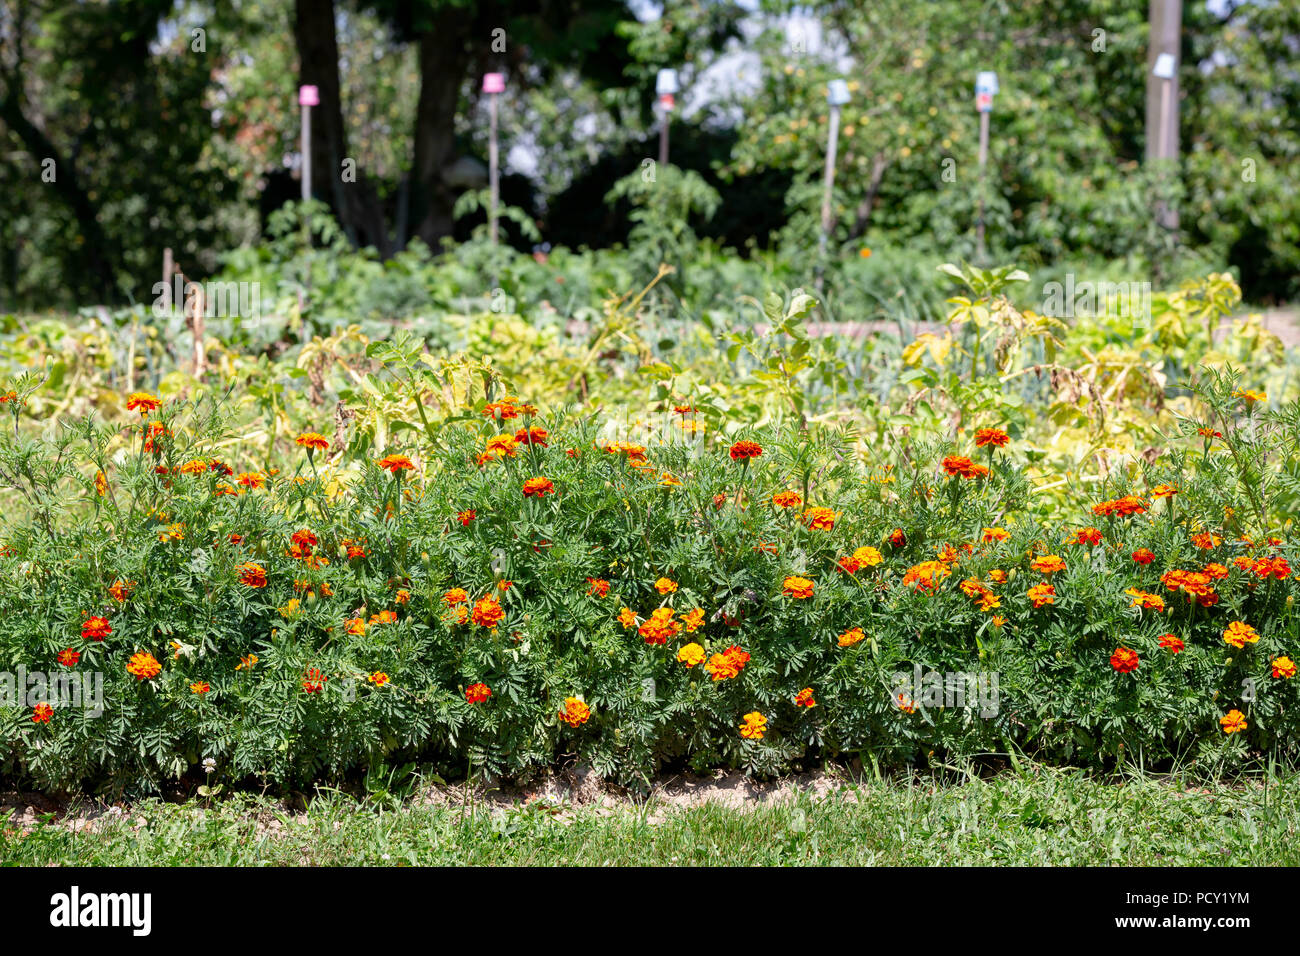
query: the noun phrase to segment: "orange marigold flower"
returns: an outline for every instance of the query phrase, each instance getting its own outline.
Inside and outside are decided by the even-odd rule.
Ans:
[[[842,633],[838,638],[838,646],[843,647],[849,647],[865,639],[865,633],[861,627],[853,627]]]
[[[1007,540],[1010,536],[1009,532],[1004,529],[996,527],[987,527],[982,530],[981,539],[981,543],[993,543]]]
[[[796,492],[787,490],[783,490],[772,495],[772,501],[775,506],[782,508],[791,508],[798,507],[802,502],[801,496]]]
[[[323,690],[324,684],[328,679],[319,668],[311,667],[305,670],[302,685],[303,689],[308,693],[316,693]]]
[[[82,639],[101,641],[112,633],[112,628],[107,619],[101,616],[91,616],[82,625]]]
[[[630,609],[625,607],[620,610],[617,620],[626,630],[637,626],[637,613]]]
[[[739,674],[750,659],[750,655],[737,645],[732,645],[723,652],[710,657],[705,667],[715,682],[735,678]]]
[[[318,539],[314,532],[307,529],[301,529],[294,532],[291,536],[291,542],[299,548],[305,555],[309,555],[311,551],[318,543]]]
[[[541,427],[531,427],[524,429],[520,429],[515,433],[514,438],[516,443],[529,445],[535,445],[547,448],[549,436],[547,430]]]
[[[96,472],[94,482],[97,495],[101,497],[107,496],[108,491],[108,482],[105,473],[101,470]]]
[[[799,691],[794,702],[796,706],[811,708],[816,706],[813,689],[809,686]]]
[[[53,708],[47,703],[42,702],[37,704],[33,709],[32,721],[35,723],[48,723],[53,715]]]
[[[380,459],[375,463],[382,469],[388,471],[392,474],[395,475],[404,470],[414,470],[415,466],[409,457],[399,454],[392,454]]]
[[[908,569],[904,576],[903,581],[904,586],[913,586],[919,591],[934,591],[943,580],[952,574],[952,570],[948,563],[940,561],[926,561],[915,565]]]
[[[193,693],[201,695],[210,692],[211,688],[209,683],[205,681],[199,681],[190,684],[190,688]]]
[[[1010,440],[1009,436],[1005,431],[995,428],[980,428],[975,435],[975,443],[977,447],[983,447],[987,446],[998,447],[1004,447]]]
[[[824,507],[813,507],[806,510],[803,516],[810,529],[828,531],[833,529],[838,515],[834,510]]]
[[[682,618],[685,628],[688,633],[693,633],[700,629],[704,624],[705,612],[700,608],[696,608],[682,616]]]
[[[553,494],[555,489],[552,481],[548,478],[539,476],[526,480],[522,488],[522,492],[525,497],[536,497],[541,498],[548,494]]]
[[[60,665],[71,668],[77,664],[81,656],[81,653],[71,648],[66,648],[58,654],[57,660]]]
[[[514,457],[516,453],[516,440],[513,435],[503,434],[488,439],[486,443],[485,454],[500,457]]]
[[[1275,678],[1288,679],[1294,678],[1297,672],[1297,666],[1288,656],[1280,656],[1272,661],[1272,675]]]
[[[1220,719],[1220,723],[1225,733],[1230,734],[1244,731],[1248,725],[1244,715],[1238,709],[1232,709]]]
[[[1048,605],[1054,604],[1055,598],[1055,591],[1053,586],[1049,584],[1044,583],[1033,586],[1028,590],[1027,595],[1036,609]]]
[[[759,712],[755,711],[744,715],[744,722],[740,726],[740,735],[746,739],[759,740],[763,739],[768,719]]]
[[[1175,654],[1179,653],[1184,650],[1185,645],[1182,640],[1172,633],[1166,633],[1159,638],[1159,646],[1169,650]]]
[[[610,584],[609,580],[588,577],[587,580],[589,586],[586,594],[598,597],[603,597],[609,594]]]
[[[1159,611],[1165,611],[1165,603],[1161,595],[1146,592],[1136,588],[1129,588],[1125,592],[1134,598],[1130,606]]]
[[[484,627],[496,627],[504,617],[504,612],[497,600],[494,596],[489,595],[480,599],[475,603],[471,617],[475,624]]]
[[[1110,659],[1111,666],[1117,673],[1128,673],[1137,669],[1140,663],[1138,654],[1131,649],[1120,647],[1115,650]]]
[[[367,627],[366,621],[360,617],[354,617],[345,621],[345,630],[349,635],[360,636],[365,634]]]
[[[812,596],[815,588],[814,582],[801,576],[789,576],[784,579],[783,586],[783,594],[794,599],[806,599]]]
[[[989,571],[989,579],[997,584],[1004,584],[1008,579],[1007,573],[1001,569],[996,569],[996,568]]]
[[[149,652],[136,652],[130,659],[125,670],[140,680],[151,679],[157,676],[161,671],[161,665]]]
[[[901,691],[895,695],[894,700],[895,705],[901,712],[909,714],[914,713],[917,708],[916,702],[907,694]]]
[[[156,410],[161,406],[161,401],[152,394],[143,392],[134,392],[128,396],[126,407],[128,411],[140,411],[143,417]]]
[[[329,441],[322,434],[315,432],[305,432],[298,435],[295,440],[297,444],[311,451],[326,451],[329,447]]]
[[[653,645],[664,645],[682,629],[682,625],[673,620],[674,611],[667,607],[661,607],[652,612],[651,616],[639,627],[638,632],[644,639],[646,644]]]
[[[1225,642],[1238,649],[1242,649],[1248,643],[1257,643],[1260,639],[1260,634],[1251,626],[1241,621],[1234,621],[1229,623],[1223,634]]]
[[[1160,484],[1151,489],[1152,496],[1156,498],[1168,498],[1172,497],[1178,493],[1178,489],[1174,486],[1167,484]]]
[[[1103,537],[1101,531],[1094,527],[1086,527],[1075,532],[1073,542],[1077,544],[1095,546],[1101,543]]]
[[[1191,535],[1191,542],[1198,548],[1207,550],[1219,546],[1223,540],[1221,536],[1208,532],[1204,532]]]
[[[943,470],[951,477],[960,476],[969,477],[972,473],[974,465],[970,457],[952,455],[945,457],[942,461]]]
[[[1056,555],[1049,554],[1036,559],[1031,562],[1032,569],[1046,575],[1060,572],[1066,569],[1066,563],[1062,558]]]
[[[654,583],[655,590],[662,595],[666,595],[677,591],[678,585],[673,581],[665,577],[662,577]]]
[[[692,668],[703,662],[706,655],[704,649],[697,643],[692,642],[685,645],[677,652],[676,659],[688,668]]]
[[[1132,557],[1133,561],[1141,565],[1149,565],[1154,560],[1155,556],[1153,552],[1145,548],[1139,548],[1132,553]]]
[[[243,670],[251,670],[259,660],[258,656],[254,654],[250,654],[241,657],[241,662],[235,667],[236,671]]]
[[[514,396],[508,396],[497,402],[488,402],[483,409],[484,417],[506,420],[519,417],[519,410],[516,406]]]
[[[1279,580],[1283,580],[1289,576],[1291,572],[1289,564],[1285,558],[1278,556],[1264,558],[1254,563],[1251,569],[1254,574],[1263,579],[1272,576]]]
[[[473,704],[478,704],[486,701],[493,693],[485,683],[479,682],[466,687],[465,698],[468,703]]]
[[[564,704],[564,709],[559,712],[559,719],[571,727],[575,728],[586,722],[590,716],[590,709],[584,702],[574,697],[566,697]]]
[[[265,569],[255,562],[247,562],[237,567],[240,581],[243,585],[252,588],[261,588],[267,586],[267,579]]]
[[[732,460],[744,461],[761,456],[763,450],[761,446],[753,441],[741,440],[732,445],[729,454]]]
[[[874,567],[882,563],[884,557],[879,550],[870,546],[856,548],[852,555],[852,559],[862,567]]]

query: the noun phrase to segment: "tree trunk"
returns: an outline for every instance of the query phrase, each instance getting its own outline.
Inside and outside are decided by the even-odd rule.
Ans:
[[[343,160],[349,158],[346,129],[343,118],[334,0],[295,0],[294,32],[300,63],[300,84],[318,86],[321,105],[312,108],[311,162],[313,170],[312,194],[330,205],[347,235],[357,246],[374,245],[385,258],[390,253],[381,207],[374,189],[358,168],[355,182],[345,183],[342,178]]]
[[[861,237],[867,229],[874,206],[874,202],[883,181],[884,174],[889,164],[885,152],[879,152],[873,157],[871,174],[866,195],[855,210],[855,221],[849,233],[849,240],[855,240]]]
[[[412,221],[416,223],[415,234],[436,250],[439,239],[452,233],[455,192],[443,179],[443,170],[455,154],[455,114],[471,59],[467,44],[470,18],[454,9],[439,12],[433,28],[421,36],[419,50],[421,86],[415,121],[413,183],[411,201]]]

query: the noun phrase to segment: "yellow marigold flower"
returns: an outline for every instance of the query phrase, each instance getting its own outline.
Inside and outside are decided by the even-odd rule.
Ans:
[[[678,587],[677,583],[665,577],[662,577],[654,583],[655,590],[662,595],[666,595],[677,591]]]
[[[1223,634],[1225,642],[1238,649],[1242,649],[1248,643],[1257,643],[1260,639],[1260,635],[1252,626],[1239,621],[1230,622]]]
[[[385,672],[377,671],[368,676],[367,680],[376,686],[382,687],[389,683],[389,677]]]
[[[981,539],[981,543],[991,543],[1003,541],[1009,538],[1009,532],[1004,529],[996,527],[987,527],[982,530]]]
[[[1287,656],[1280,656],[1272,661],[1272,676],[1276,678],[1289,679],[1295,677],[1297,670],[1296,664]]]
[[[838,514],[831,509],[824,507],[813,507],[806,510],[804,514],[804,520],[812,530],[833,530]]]
[[[1066,564],[1062,558],[1056,555],[1049,554],[1031,561],[1031,568],[1034,570],[1044,574],[1050,574],[1059,572],[1065,570]]]
[[[209,692],[211,688],[209,683],[205,681],[190,683],[190,688],[193,693],[201,695]]]
[[[100,470],[96,472],[94,482],[96,491],[99,497],[103,497],[107,495],[108,491],[108,481],[104,472]]]
[[[1227,714],[1220,718],[1220,723],[1225,733],[1230,734],[1244,731],[1248,725],[1244,715],[1238,709],[1232,709]]]
[[[637,613],[629,608],[623,607],[620,612],[617,619],[624,629],[629,629],[637,626]]]
[[[853,627],[839,635],[837,644],[841,647],[849,647],[865,639],[865,635],[862,627]]]
[[[759,740],[763,739],[768,719],[760,713],[755,711],[744,715],[744,722],[740,727],[740,735],[746,739]]]
[[[152,394],[144,392],[134,392],[129,395],[126,404],[127,411],[140,411],[142,417],[159,408],[161,404],[160,400]]]
[[[813,689],[809,686],[799,691],[794,702],[796,706],[811,708],[816,706]]]
[[[783,594],[794,599],[800,600],[809,598],[813,595],[815,586],[813,581],[800,576],[785,577],[783,584]]]
[[[692,668],[698,665],[704,661],[706,655],[704,649],[698,644],[693,642],[685,645],[677,652],[676,659],[688,668]]]
[[[281,616],[287,619],[295,615],[299,611],[300,601],[296,598],[291,598],[285,606],[278,609]]]
[[[516,440],[514,436],[509,434],[501,434],[488,439],[486,443],[485,452],[498,457],[514,457],[516,453]]]
[[[130,659],[125,670],[140,680],[151,679],[157,676],[161,671],[161,667],[158,661],[149,652],[136,652]]]
[[[688,633],[693,633],[703,626],[705,613],[700,607],[692,610],[683,616],[683,622]]]
[[[873,567],[881,564],[883,560],[883,556],[879,550],[870,546],[864,546],[856,549],[852,555],[853,560],[863,567]]]
[[[788,509],[799,506],[802,502],[801,496],[796,492],[787,490],[783,490],[772,495],[772,501],[775,506]]]
[[[345,621],[345,629],[346,633],[356,636],[360,636],[365,634],[367,626],[365,620],[359,617],[354,617]]]

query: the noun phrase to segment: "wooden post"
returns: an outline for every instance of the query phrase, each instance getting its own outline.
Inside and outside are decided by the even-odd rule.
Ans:
[[[827,151],[823,181],[823,195],[821,211],[821,234],[819,242],[819,252],[824,254],[827,246],[829,233],[833,226],[833,186],[834,182],[841,108],[838,104],[830,107]]]
[[[986,172],[989,147],[990,123],[990,111],[980,111],[980,118],[978,165],[978,175],[976,225],[976,259],[981,266],[985,260],[985,193],[987,185]]]

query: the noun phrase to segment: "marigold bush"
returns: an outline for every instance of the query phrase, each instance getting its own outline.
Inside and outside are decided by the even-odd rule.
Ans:
[[[881,767],[927,758],[1025,751],[1045,760],[1104,765],[1131,754],[1150,764],[1188,758],[1223,766],[1264,750],[1293,758],[1299,733],[1295,548],[1276,501],[1296,494],[1300,409],[1267,412],[1229,377],[1212,377],[1201,397],[1203,418],[1182,420],[1166,451],[1078,494],[1078,515],[1062,527],[1029,518],[1023,450],[992,421],[947,446],[864,440],[844,430],[791,423],[712,437],[672,426],[613,436],[595,416],[539,410],[498,396],[378,454],[352,459],[315,431],[300,432],[281,468],[225,463],[226,407],[216,399],[163,403],[139,393],[121,427],[86,419],[36,437],[0,438],[0,473],[11,509],[0,557],[0,667],[11,674],[103,674],[102,714],[61,704],[53,680],[0,707],[4,773],[43,786],[155,786],[214,761],[222,777],[288,786],[400,759],[511,774],[574,758],[619,781],[641,780],[666,763],[774,773],[815,757],[856,754]],[[996,700],[959,702],[912,675],[996,674]]]

